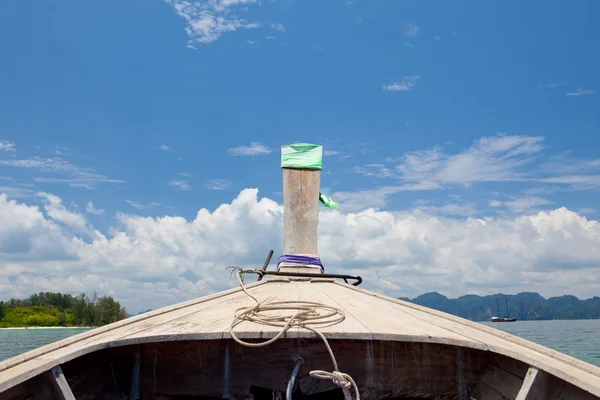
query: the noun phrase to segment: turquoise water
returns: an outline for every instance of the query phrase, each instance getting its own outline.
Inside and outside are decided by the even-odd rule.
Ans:
[[[76,328],[46,329],[41,328],[39,329],[0,329],[0,360],[4,360],[44,345],[63,339],[90,329],[88,328]]]
[[[502,330],[548,347],[593,364],[600,366],[600,320],[569,320],[567,321],[519,321],[511,323],[496,323],[486,322],[483,324]],[[73,328],[71,329],[18,329],[8,330],[0,329],[0,361],[43,345],[83,332],[86,328]]]
[[[594,320],[563,320],[541,321],[518,321],[510,323],[498,323],[484,322],[485,325],[504,331],[550,348],[595,365],[600,366],[600,319]]]

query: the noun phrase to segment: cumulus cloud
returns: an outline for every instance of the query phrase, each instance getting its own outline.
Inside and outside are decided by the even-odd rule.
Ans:
[[[96,209],[92,201],[90,201],[87,203],[86,210],[89,214],[100,215],[104,213],[104,210],[102,209]]]
[[[257,28],[261,25],[257,22],[252,22],[239,18],[236,14],[250,4],[257,3],[257,0],[217,0],[211,1],[189,0],[165,0],[175,13],[186,21],[186,33],[190,39],[188,46],[195,49],[193,43],[207,44],[217,40],[224,33],[234,31],[241,28],[248,29]]]
[[[227,150],[230,155],[237,156],[247,156],[264,155],[269,154],[273,151],[266,146],[258,142],[253,142],[248,146],[239,146],[231,148]]]
[[[64,224],[68,228],[76,232],[90,233],[89,231],[85,217],[81,214],[77,212],[68,210],[62,203],[62,201],[59,197],[49,193],[40,192],[36,195],[45,200],[45,204],[44,208],[48,217],[49,217],[55,221]]]
[[[15,143],[8,141],[4,140],[0,140],[0,151],[9,152],[15,151]]]
[[[100,233],[81,215],[65,207],[59,198],[50,194],[39,195],[45,202],[44,209],[0,196],[0,298],[26,296],[41,289],[76,293],[97,291],[115,296],[133,311],[156,307],[234,286],[237,282],[229,279],[224,267],[231,265],[254,268],[260,266],[271,247],[280,255],[282,248],[283,208],[275,201],[258,197],[257,189],[245,189],[229,204],[224,204],[214,210],[200,209],[192,220],[175,215],[153,218],[119,213],[117,226],[107,235]],[[550,211],[505,218],[448,217],[433,215],[426,210],[418,212],[388,212],[369,209],[353,213],[342,213],[337,210],[320,211],[319,250],[327,271],[360,274],[365,280],[364,287],[395,296],[411,296],[434,290],[453,296],[469,293],[487,294],[496,292],[537,291],[546,296],[570,293],[582,297],[596,296],[600,288],[600,224],[563,207]],[[86,228],[91,235],[81,234]]]

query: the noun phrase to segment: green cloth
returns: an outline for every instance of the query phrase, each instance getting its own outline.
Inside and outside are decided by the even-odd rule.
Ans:
[[[281,168],[315,169],[320,170],[322,169],[322,152],[323,154],[322,146],[318,145],[303,143],[299,143],[286,146],[282,146]]]
[[[323,151],[322,147],[323,146],[305,143],[298,143],[285,146],[282,146],[281,168],[291,168],[321,170],[322,168],[322,157]],[[327,207],[334,209],[338,209],[338,204],[328,197],[319,192],[319,200]]]
[[[328,197],[320,193],[319,195],[319,199],[323,204],[329,208],[333,209],[337,209],[338,208],[338,204]]]

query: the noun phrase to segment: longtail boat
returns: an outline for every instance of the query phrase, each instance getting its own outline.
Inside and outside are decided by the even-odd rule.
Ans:
[[[0,400],[77,399],[347,399],[570,400],[600,400],[600,368],[540,345],[487,326],[360,288],[361,277],[326,273],[317,252],[317,228],[319,199],[333,208],[335,204],[319,192],[322,146],[300,144],[282,147],[282,164],[284,195],[284,252],[275,270],[232,267],[231,271],[239,281],[238,287],[143,314],[85,332],[0,362]]]

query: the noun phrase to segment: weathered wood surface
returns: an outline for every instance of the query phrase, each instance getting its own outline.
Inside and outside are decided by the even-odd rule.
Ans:
[[[76,400],[67,381],[60,366],[56,366],[50,370],[48,374],[48,378],[52,384],[54,391],[57,395],[58,399],[63,400]]]
[[[316,301],[342,309],[346,314],[346,320],[338,324],[322,329],[327,338],[434,343],[482,350],[507,356],[555,376],[588,392],[600,397],[600,368],[591,365],[525,340],[483,325],[423,307],[391,298],[336,281],[330,282],[316,279],[312,281],[290,281],[265,279],[258,283],[248,285],[249,291],[260,300],[269,298],[273,301],[299,300]],[[162,341],[191,340],[211,340],[229,338],[228,329],[236,309],[252,305],[253,301],[237,288],[229,291],[158,310],[109,325],[32,351],[0,363],[0,393],[58,365],[97,350],[111,347]],[[236,327],[236,331],[241,338],[272,338],[278,330],[274,328],[245,323]],[[286,334],[286,338],[313,338],[314,334],[302,329],[293,329]]]
[[[309,376],[309,371],[316,369],[332,370],[332,363],[321,339],[284,339],[271,345],[268,350],[247,348],[230,341],[217,340],[149,343],[134,347],[118,347],[90,354],[66,364],[64,368],[77,398],[86,398],[91,393],[106,393],[117,397],[134,389],[141,398],[177,395],[198,395],[241,399],[250,398],[248,389],[252,386],[284,392],[296,357],[301,356],[304,361],[298,376],[298,390],[307,395],[335,389],[331,382],[319,380]],[[487,362],[485,352],[442,345],[404,342],[346,340],[331,340],[331,344],[341,370],[352,375],[359,385],[364,400],[384,398],[423,396],[430,399],[433,392],[436,399],[454,399],[462,397],[474,387]]]
[[[318,219],[320,180],[321,170],[316,170],[282,168],[283,182],[284,217],[284,253],[299,255],[318,255]]]

